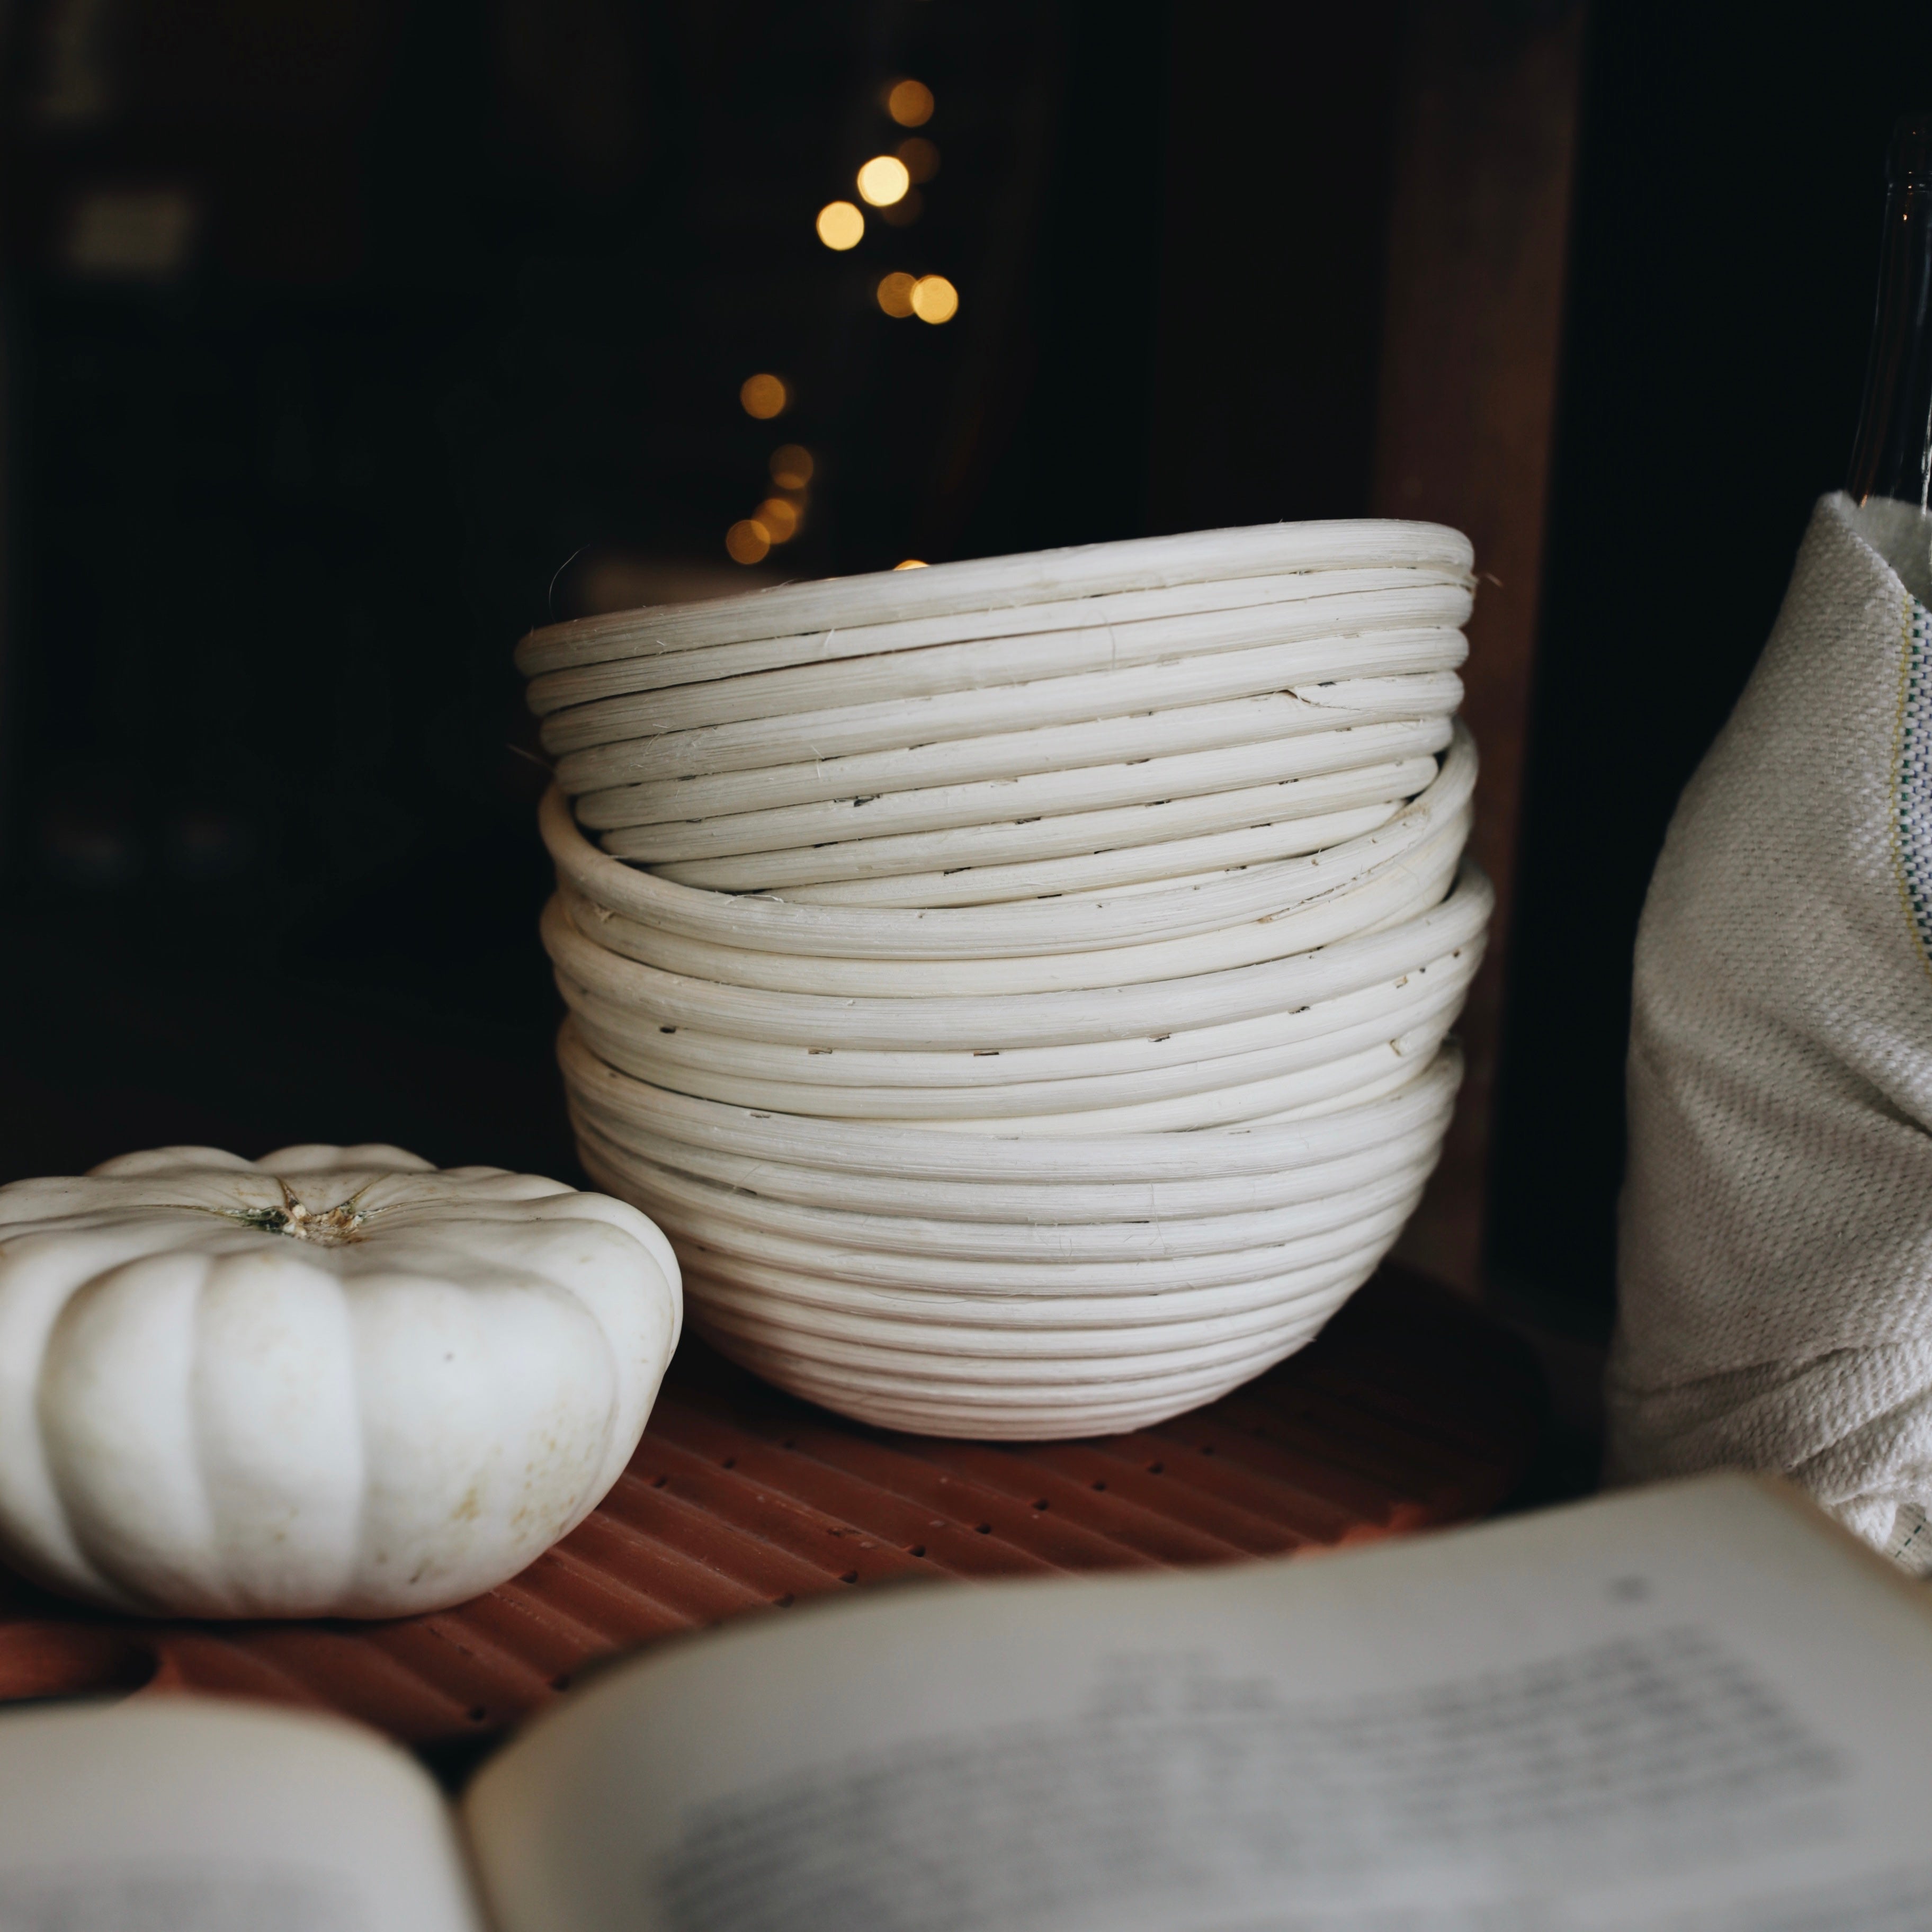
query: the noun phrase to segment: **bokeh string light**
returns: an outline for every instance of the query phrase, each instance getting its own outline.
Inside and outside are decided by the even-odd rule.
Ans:
[[[773,482],[782,489],[802,491],[810,484],[817,467],[810,451],[797,444],[785,444],[773,452],[768,467]]]
[[[764,525],[755,519],[744,519],[734,524],[727,532],[724,544],[728,556],[736,562],[748,566],[761,562],[771,548],[770,534]]]
[[[814,460],[802,446],[788,443],[773,452],[768,464],[776,493],[762,500],[752,515],[731,524],[725,538],[726,551],[735,562],[747,566],[762,562],[774,546],[789,541],[801,527]],[[860,198],[896,228],[916,220],[924,206],[916,184],[932,181],[939,170],[939,149],[929,139],[914,136],[899,142],[895,153],[874,154],[857,170],[855,184]],[[917,318],[932,326],[948,322],[959,310],[958,290],[946,277],[896,271],[884,274],[874,286],[878,309],[892,319]],[[822,206],[814,220],[817,238],[828,249],[843,254],[859,247],[866,232],[866,216],[862,206],[842,198]],[[890,119],[903,128],[922,128],[935,112],[934,94],[926,84],[909,76],[894,82],[884,94],[883,104]],[[769,420],[789,407],[793,398],[781,379],[766,372],[746,379],[740,392],[742,406],[754,418]],[[924,568],[922,560],[908,559],[897,568]]]
[[[769,420],[782,414],[791,400],[787,386],[779,377],[767,372],[760,372],[747,377],[739,390],[740,403],[746,412],[756,419]]]
[[[811,455],[800,446],[785,445],[770,459],[774,481],[782,490],[793,488],[787,479],[796,475],[796,503],[784,496],[772,496],[760,504],[753,516],[734,523],[726,532],[724,546],[728,556],[740,565],[750,566],[762,562],[774,544],[787,541],[795,533],[801,519],[805,482],[809,479],[813,467]],[[784,380],[766,370],[748,376],[740,386],[739,397],[742,408],[754,419],[768,420],[782,414],[794,399]],[[782,458],[786,465],[784,476],[778,475]]]
[[[788,499],[774,496],[759,503],[752,520],[765,530],[772,544],[786,543],[796,534],[802,520],[799,508]]]
[[[922,322],[936,325],[950,321],[959,309],[959,294],[952,283],[945,277],[933,274],[921,278],[914,284],[910,298],[912,310]]]
[[[912,182],[907,164],[896,155],[883,154],[870,158],[858,170],[856,179],[859,193],[866,202],[877,208],[887,208],[904,199]]]
[[[886,97],[886,109],[891,118],[902,127],[921,126],[931,118],[936,105],[932,90],[914,78],[901,79],[890,88]]]
[[[825,246],[837,252],[844,252],[856,246],[864,236],[865,221],[862,211],[853,203],[841,200],[826,204],[818,213],[815,226],[818,238]]]

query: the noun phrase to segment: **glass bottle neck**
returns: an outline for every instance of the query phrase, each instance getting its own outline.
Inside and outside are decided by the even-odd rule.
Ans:
[[[1888,188],[1878,292],[1862,411],[1847,478],[1846,491],[1860,506],[1859,526],[1921,600],[1932,602],[1932,112],[1906,117],[1894,128],[1888,157]]]

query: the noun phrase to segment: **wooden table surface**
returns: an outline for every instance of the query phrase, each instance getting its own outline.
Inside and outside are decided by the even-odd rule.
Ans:
[[[1544,1411],[1541,1378],[1526,1348],[1468,1306],[1420,1276],[1386,1268],[1306,1350],[1225,1400],[1149,1430],[1087,1442],[988,1445],[891,1433],[856,1424],[775,1392],[687,1340],[628,1470],[600,1507],[564,1541],[500,1588],[452,1610],[382,1623],[146,1623],[78,1610],[0,1572],[0,1700],[187,1688],[338,1709],[422,1749],[464,1755],[558,1696],[590,1664],[665,1636],[890,1580],[992,1577],[1208,1564],[1361,1543],[1490,1514],[1518,1486],[1537,1448]]]

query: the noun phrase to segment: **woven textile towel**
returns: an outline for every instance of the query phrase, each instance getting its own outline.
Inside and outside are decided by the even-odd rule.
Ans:
[[[1630,1154],[1620,1216],[1619,1324],[1609,1376],[1612,1479],[1641,1480],[1731,1464],[1786,1472],[1804,1484],[1854,1530],[1917,1572],[1932,1564],[1932,613],[1909,592],[1884,552],[1924,584],[1924,536],[1916,564],[1903,540],[1917,518],[1834,494],[1817,506],[1775,628],[1736,710],[1682,796],[1652,882],[1638,938],[1628,1077]]]

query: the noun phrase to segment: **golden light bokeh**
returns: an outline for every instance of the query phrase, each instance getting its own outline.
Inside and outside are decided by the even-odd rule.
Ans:
[[[934,142],[922,136],[914,136],[900,143],[896,151],[898,159],[906,166],[911,182],[921,184],[934,178],[939,170],[940,153]]]
[[[773,496],[760,503],[754,514],[753,524],[765,530],[770,544],[782,544],[789,540],[796,532],[801,519],[797,508],[784,498]]]
[[[896,155],[878,155],[868,160],[859,170],[856,178],[858,190],[864,201],[876,207],[886,207],[903,200],[912,182],[907,165]]]
[[[917,220],[923,208],[923,199],[917,188],[911,188],[902,200],[878,211],[882,220],[896,227],[905,227]]]
[[[913,313],[926,322],[937,325],[949,321],[958,311],[960,298],[954,285],[944,276],[928,275],[918,279],[911,292],[910,300]]]
[[[932,92],[921,82],[908,77],[896,82],[888,92],[886,103],[887,112],[896,122],[907,128],[923,125],[932,116],[935,104]]]
[[[914,313],[913,298],[916,279],[908,273],[894,272],[883,277],[876,286],[875,296],[879,307],[886,315],[897,318],[908,318]]]
[[[790,397],[786,385],[778,376],[762,371],[748,377],[741,386],[739,398],[745,411],[755,419],[766,420],[779,416],[790,404]]]
[[[816,220],[816,231],[821,242],[832,250],[843,252],[856,246],[863,236],[866,221],[860,209],[848,201],[839,200],[828,203],[820,211]]]
[[[762,561],[771,548],[771,536],[762,524],[754,519],[744,519],[734,524],[727,532],[724,544],[728,554],[734,561],[742,565],[753,565]]]
[[[924,560],[915,559],[906,559],[893,566],[896,572],[930,567]]]
[[[782,489],[802,490],[811,482],[816,466],[809,451],[800,445],[786,444],[773,452],[768,464],[773,482]]]

